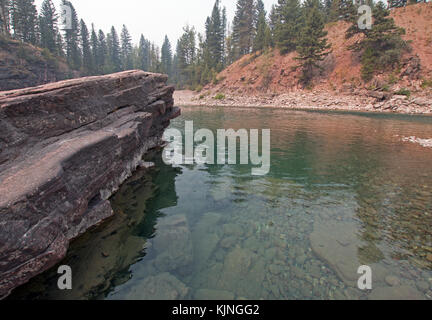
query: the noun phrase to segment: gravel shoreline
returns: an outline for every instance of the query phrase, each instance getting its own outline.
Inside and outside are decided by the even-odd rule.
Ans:
[[[349,95],[337,94],[326,92],[295,92],[276,95],[277,94],[269,95],[249,96],[234,94],[224,94],[222,99],[215,99],[216,94],[202,93],[198,93],[187,90],[180,90],[174,92],[174,97],[176,106],[233,107],[251,107],[255,108],[259,107],[284,108],[296,110],[302,109],[307,110],[355,111],[366,112],[392,113],[413,114],[427,114],[432,115],[432,97],[409,97],[398,95],[387,96],[380,92],[366,92],[361,95]]]

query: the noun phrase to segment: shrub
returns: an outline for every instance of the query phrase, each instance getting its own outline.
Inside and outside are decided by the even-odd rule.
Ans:
[[[219,93],[213,98],[216,100],[223,100],[225,99],[225,95],[223,93]]]
[[[428,79],[424,79],[421,85],[421,88],[425,89],[429,87],[430,88],[432,88],[432,78]]]
[[[410,90],[406,89],[407,88],[403,88],[398,91],[394,93],[398,95],[403,95],[409,97],[411,96],[411,94]]]
[[[268,71],[264,74],[261,85],[262,89],[268,89],[273,79],[273,78],[270,72]]]
[[[400,79],[393,73],[391,74],[390,75],[388,79],[389,84],[392,85],[396,83],[398,83],[396,82]]]

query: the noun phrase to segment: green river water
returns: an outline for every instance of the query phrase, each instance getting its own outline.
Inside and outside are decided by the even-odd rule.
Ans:
[[[222,129],[271,129],[271,169],[267,176],[251,176],[251,167],[242,165],[192,165],[168,166],[162,163],[160,151],[145,159],[156,163],[155,169],[137,172],[112,199],[115,217],[73,243],[67,258],[61,264],[71,265],[73,272],[73,291],[58,291],[56,268],[36,278],[15,292],[11,298],[54,299],[354,299],[414,298],[432,300],[432,150],[415,143],[403,141],[404,137],[432,138],[432,117],[296,111],[279,109],[191,108],[182,109],[182,116],[172,122],[172,127],[182,129],[186,120],[193,120],[195,128]],[[362,265],[371,266],[373,290],[359,290],[357,269]]]

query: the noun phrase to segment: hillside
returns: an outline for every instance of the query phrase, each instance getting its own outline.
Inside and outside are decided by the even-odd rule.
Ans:
[[[314,90],[319,90],[350,93],[354,94],[365,88],[381,89],[391,92],[396,92],[406,87],[413,93],[420,93],[430,90],[430,80],[432,76],[432,3],[428,2],[392,10],[392,15],[397,25],[405,28],[406,32],[404,39],[409,41],[412,48],[411,52],[406,54],[398,71],[379,74],[369,83],[362,82],[360,73],[361,65],[358,56],[347,48],[355,41],[355,38],[345,39],[345,33],[350,24],[341,21],[327,25],[328,39],[332,46],[332,52],[322,63],[323,73],[316,72],[314,83]],[[298,63],[295,52],[282,56],[276,48],[261,55],[251,54],[244,57],[227,68],[218,75],[218,83],[209,85],[204,88],[204,95],[217,92],[243,94],[278,94],[302,90],[299,84],[299,71],[295,68]]]
[[[0,36],[0,91],[17,89],[39,85],[62,80],[79,76],[77,72],[70,69],[64,60],[53,56],[46,50],[24,43],[5,38]]]

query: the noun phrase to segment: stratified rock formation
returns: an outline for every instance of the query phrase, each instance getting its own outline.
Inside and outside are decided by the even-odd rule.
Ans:
[[[108,199],[142,162],[142,157],[149,149],[162,145],[161,137],[170,120],[178,116],[181,112],[173,106],[173,87],[166,85],[166,76],[138,71],[130,71],[106,76],[84,78],[50,84],[38,87],[0,93],[0,297],[8,295],[12,289],[26,282],[31,278],[55,265],[65,256],[69,243],[90,228],[114,214]]]

